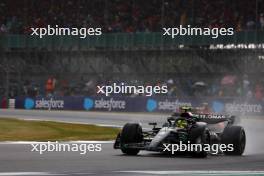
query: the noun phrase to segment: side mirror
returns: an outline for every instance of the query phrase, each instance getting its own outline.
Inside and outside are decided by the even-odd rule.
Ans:
[[[167,122],[168,121],[170,125],[172,125],[172,121],[174,121],[176,119],[172,116],[171,116],[167,118]]]

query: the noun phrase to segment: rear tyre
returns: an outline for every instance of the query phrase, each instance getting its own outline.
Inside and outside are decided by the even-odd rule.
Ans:
[[[232,144],[234,150],[232,151],[225,151],[224,153],[227,155],[242,155],[245,149],[246,141],[246,136],[244,128],[240,126],[229,126],[225,128],[223,133],[222,136],[222,143],[226,145],[228,145]]]
[[[131,148],[130,148],[125,145],[129,144],[138,143],[142,142],[143,138],[142,132],[142,128],[139,124],[135,123],[128,123],[126,124],[125,124],[121,132],[120,140],[121,146],[121,150],[124,154],[131,155],[136,155],[138,154],[140,150],[139,149]]]

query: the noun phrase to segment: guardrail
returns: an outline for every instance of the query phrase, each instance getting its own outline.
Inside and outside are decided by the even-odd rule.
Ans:
[[[47,36],[43,38],[34,37],[29,35],[4,35],[0,36],[0,47],[5,48],[47,48],[56,49],[71,48],[75,47],[79,49],[100,48],[153,48],[168,47],[172,47],[180,45],[187,45],[192,46],[224,44],[264,44],[264,31],[246,31],[242,32],[238,32],[231,36],[220,36],[214,40],[211,36],[178,36],[173,39],[167,36],[163,36],[162,33],[117,33],[104,34],[100,36],[90,36],[84,39],[79,38],[75,36]]]

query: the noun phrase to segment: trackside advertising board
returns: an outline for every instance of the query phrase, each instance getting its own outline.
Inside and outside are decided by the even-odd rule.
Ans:
[[[233,98],[225,99],[210,99],[212,98],[205,99],[183,98],[177,98],[169,97],[171,98],[161,97],[110,97],[96,96],[86,97],[80,96],[82,97],[39,97],[35,98],[25,97],[16,97],[15,108],[18,109],[31,109],[54,110],[74,110],[97,111],[103,111],[126,112],[173,112],[177,110],[180,106],[186,105],[196,107],[202,107],[206,103],[209,107],[212,112],[217,113],[243,114],[246,115],[264,115],[264,101],[244,101],[240,99],[231,99]]]

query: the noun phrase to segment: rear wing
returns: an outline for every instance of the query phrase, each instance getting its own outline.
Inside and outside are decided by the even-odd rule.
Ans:
[[[234,116],[225,115],[209,114],[195,114],[195,115],[199,120],[200,121],[205,122],[209,124],[214,124],[222,122],[228,122],[230,124],[234,124],[234,123],[236,119],[236,117]]]

